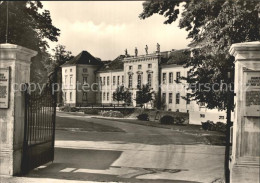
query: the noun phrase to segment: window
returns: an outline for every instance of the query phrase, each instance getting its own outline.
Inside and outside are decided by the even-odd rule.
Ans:
[[[100,97],[100,101],[102,101],[102,92],[100,92],[100,96],[98,97]]]
[[[103,77],[103,84],[104,86],[106,82],[106,78],[104,77]]]
[[[116,76],[113,76],[113,85],[117,84],[116,83]]]
[[[70,92],[70,102],[72,99],[72,92]]]
[[[176,104],[179,104],[180,102],[180,93],[176,93]]]
[[[224,116],[219,116],[220,121],[222,119],[224,119]]]
[[[83,68],[83,72],[87,72],[88,71],[87,68]]]
[[[166,84],[166,73],[163,73],[163,77],[162,79],[163,81],[162,80],[163,84]]]
[[[132,75],[129,75],[129,83],[128,87],[131,88],[132,88]]]
[[[110,79],[108,75],[107,78],[107,85],[110,85],[110,80],[108,79]]]
[[[163,93],[162,96],[162,102],[165,103],[166,101],[166,93]]]
[[[83,85],[87,84],[87,77],[83,77]]]
[[[142,83],[141,78],[142,80],[142,78],[141,74],[138,74],[137,82],[137,84],[138,82],[137,87],[141,87]]]
[[[152,85],[152,76],[149,72],[148,77],[148,79],[147,83],[150,88]]]
[[[117,85],[120,85],[120,76],[117,76]]]
[[[64,92],[64,100],[67,101],[67,94],[68,93]]]
[[[169,104],[172,104],[172,95],[173,97],[172,93],[169,93]]]
[[[129,70],[132,70],[132,66],[129,66]]]
[[[205,118],[205,114],[200,114],[200,118]]]
[[[122,76],[122,84],[124,84],[124,76]]]
[[[138,65],[138,69],[142,69],[142,65]]]
[[[186,103],[189,104],[190,104],[190,100],[191,94],[189,93],[187,93],[187,98]]]
[[[72,69],[70,69],[70,72],[72,72]]]
[[[67,83],[67,74],[65,77],[65,83]]]
[[[102,77],[99,78],[100,85],[102,85]]]
[[[107,92],[107,99],[109,102],[109,92]]]
[[[106,98],[105,92],[103,92],[103,100],[107,99]]]
[[[176,72],[176,82],[179,82],[180,78],[180,72]]]
[[[171,71],[169,74],[169,83],[173,83],[173,73]]]
[[[70,76],[70,85],[72,85],[72,76]]]
[[[148,68],[152,68],[152,64],[148,64]]]
[[[65,73],[67,73],[67,69],[65,69]]]
[[[87,92],[83,92],[83,101],[87,101]]]

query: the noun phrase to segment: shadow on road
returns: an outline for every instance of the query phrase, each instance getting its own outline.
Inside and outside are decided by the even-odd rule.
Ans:
[[[158,180],[137,179],[135,176],[128,178],[121,177],[117,175],[115,170],[120,170],[120,167],[112,167],[112,165],[121,155],[122,151],[100,150],[81,149],[59,148],[55,148],[55,160],[53,163],[49,163],[45,165],[31,171],[25,176],[31,178],[35,177],[46,178],[58,179],[62,180],[93,181],[100,181],[107,182],[111,181],[130,182],[142,182],[157,183],[161,182],[182,183],[198,183],[196,182],[185,181],[177,180]],[[130,172],[129,174],[135,174]]]

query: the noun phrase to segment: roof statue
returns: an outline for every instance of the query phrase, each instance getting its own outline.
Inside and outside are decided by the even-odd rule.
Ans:
[[[157,52],[160,52],[160,46],[158,42],[157,45]]]
[[[138,50],[136,46],[135,48],[135,54],[136,58],[138,54]]]
[[[128,54],[128,52],[126,48],[125,50],[125,56],[129,55]]]
[[[148,46],[146,44],[145,50],[147,56],[148,53]]]

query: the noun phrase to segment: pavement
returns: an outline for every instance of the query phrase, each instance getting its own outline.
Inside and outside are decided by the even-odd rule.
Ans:
[[[99,182],[141,182],[158,183],[162,182],[181,183],[196,183],[200,182],[211,183],[216,182],[224,176],[224,147],[220,146],[204,145],[199,137],[195,135],[178,132],[167,129],[144,126],[108,120],[97,119],[86,116],[78,116],[57,112],[57,125],[55,147],[55,159],[53,163],[49,163],[33,170],[23,177],[1,177],[1,183],[14,182],[14,183],[31,182]]]

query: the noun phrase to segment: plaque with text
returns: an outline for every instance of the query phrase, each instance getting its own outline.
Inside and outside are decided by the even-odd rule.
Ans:
[[[245,96],[245,116],[256,116],[260,117],[260,71],[248,71],[246,72],[245,73],[245,83],[246,87]]]
[[[9,106],[9,70],[10,72],[9,68],[0,68],[0,108],[8,108]]]

